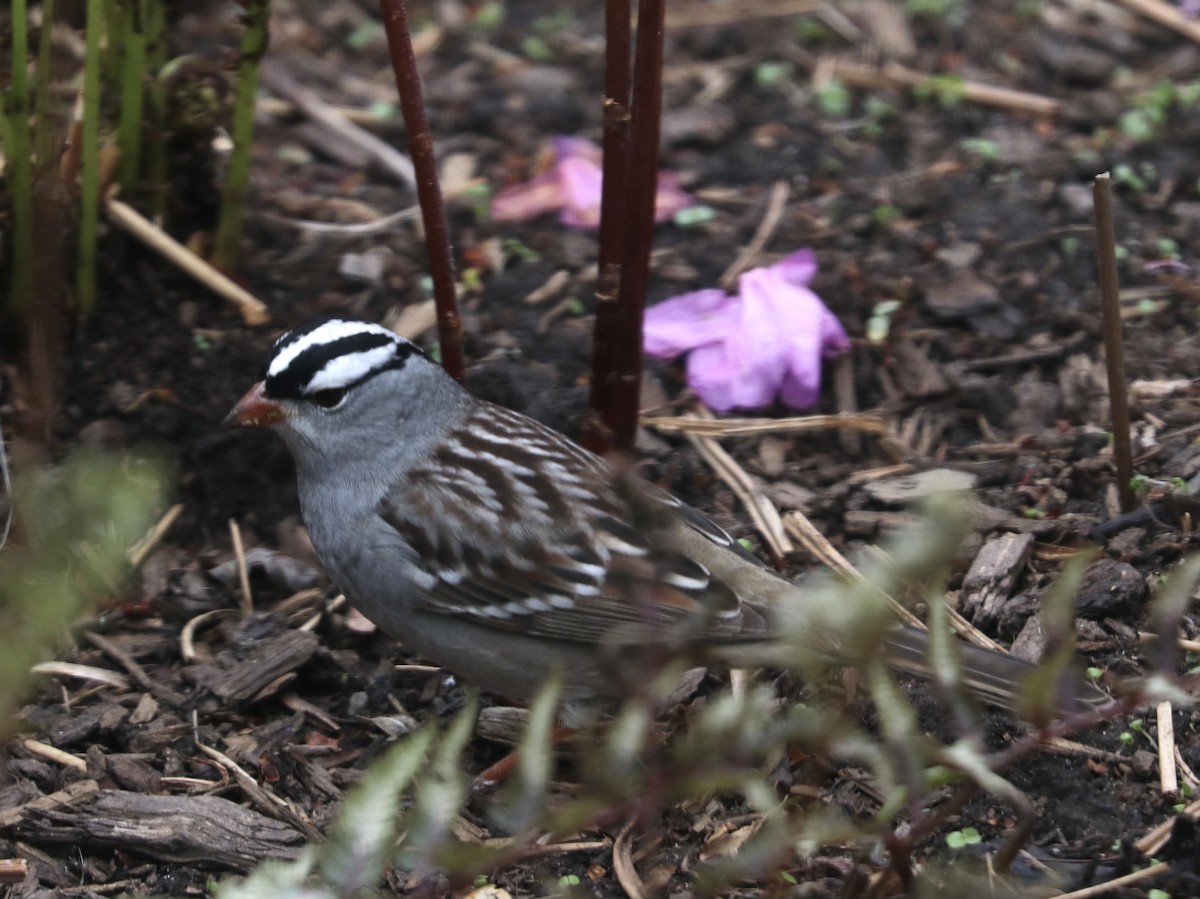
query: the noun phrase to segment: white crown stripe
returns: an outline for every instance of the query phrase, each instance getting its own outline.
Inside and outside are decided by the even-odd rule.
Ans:
[[[268,377],[278,377],[299,357],[313,347],[334,342],[339,339],[359,334],[383,334],[394,339],[393,333],[380,326],[358,321],[333,320],[323,324],[286,346],[271,360],[268,370]]]
[[[312,377],[304,389],[305,394],[327,389],[346,387],[362,379],[395,357],[395,346],[389,345],[347,354],[330,360]]]

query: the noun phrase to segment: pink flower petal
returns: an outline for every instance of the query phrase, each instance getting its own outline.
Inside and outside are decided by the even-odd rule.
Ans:
[[[536,176],[526,183],[506,188],[496,194],[491,205],[491,218],[501,221],[528,219],[546,212],[560,210],[562,222],[571,227],[596,228],[599,224],[602,182],[602,151],[598,146],[584,139],[559,136],[553,139],[556,161],[552,169]],[[655,221],[669,220],[677,212],[694,204],[692,197],[681,189],[673,173],[660,171],[656,198]]]
[[[587,139],[564,136],[555,136],[552,140],[558,162],[574,159],[590,162],[599,167],[602,162],[602,148]]]
[[[811,281],[817,271],[817,264],[814,251],[810,248],[804,248],[778,261],[768,268],[771,272],[781,278],[785,283],[798,287],[806,287]]]
[[[528,219],[544,213],[560,209],[563,204],[563,193],[557,172],[549,170],[524,183],[508,187],[495,194],[491,201],[490,210],[491,218],[498,221],[511,221]]]
[[[665,171],[660,171],[658,175],[655,203],[655,221],[660,223],[671,219],[680,210],[691,207],[695,202],[691,196],[679,186],[678,179],[673,172]]]
[[[562,205],[561,222],[572,227],[595,227],[599,225],[601,198],[602,172],[598,163],[579,157],[559,159],[556,167],[562,194]]]
[[[662,358],[670,358],[692,349],[724,339],[735,324],[738,315],[737,300],[719,289],[714,288],[683,294],[663,301],[647,309],[644,318],[644,350],[649,355]]]

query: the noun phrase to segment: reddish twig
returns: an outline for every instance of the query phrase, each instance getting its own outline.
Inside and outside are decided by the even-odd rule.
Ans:
[[[654,224],[662,93],[664,0],[644,0],[639,4],[630,119],[629,151],[625,190],[628,199],[625,218],[612,227],[623,228],[617,307],[611,336],[605,335],[613,359],[610,369],[600,373],[601,383],[593,388],[603,392],[603,401],[597,407],[606,429],[609,448],[625,452],[632,448],[637,425],[642,364],[642,329]]]
[[[605,92],[603,103],[603,170],[595,327],[593,341],[593,369],[589,407],[581,438],[586,447],[601,454],[609,449],[613,432],[607,414],[613,403],[612,397],[618,363],[623,321],[618,300],[621,278],[621,262],[627,207],[627,185],[630,115],[630,0],[606,0],[606,35]]]
[[[426,116],[411,37],[403,0],[379,0],[408,138],[408,146],[416,174],[417,191],[422,215],[433,283],[443,368],[460,383],[464,377],[462,325],[456,303],[454,266],[449,240],[448,227],[437,172],[433,139]]]

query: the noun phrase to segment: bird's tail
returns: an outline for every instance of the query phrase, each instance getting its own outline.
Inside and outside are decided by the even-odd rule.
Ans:
[[[962,684],[985,703],[1014,711],[1019,696],[1028,688],[1030,676],[1038,667],[1011,655],[956,640],[956,648],[960,659]],[[906,627],[891,630],[885,639],[883,660],[892,670],[930,680],[937,679],[931,663],[930,650],[931,638],[927,631]],[[1065,713],[1110,702],[1111,698],[1095,684],[1085,680],[1077,670],[1068,670],[1055,688],[1059,694],[1055,700],[1060,711]]]

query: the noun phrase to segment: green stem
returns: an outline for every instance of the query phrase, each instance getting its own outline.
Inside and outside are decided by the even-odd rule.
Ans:
[[[25,0],[12,0],[12,71],[6,112],[7,126],[3,135],[5,152],[10,168],[10,187],[12,194],[12,276],[7,306],[17,319],[24,319],[29,313],[32,299],[33,219],[33,182],[29,127],[27,6]]]
[[[162,73],[166,63],[165,8],[163,0],[144,0],[144,23],[147,69],[151,76],[146,93],[149,121],[149,132],[146,143],[147,159],[147,183],[152,196],[151,207],[154,218],[161,223],[165,219],[168,190],[168,156],[167,152],[165,87],[162,78]]]
[[[127,196],[136,184],[140,168],[140,154],[142,142],[143,81],[146,59],[146,37],[144,25],[145,0],[124,0],[125,12],[123,19],[123,58],[121,66],[121,108],[118,126],[118,143],[119,157],[118,182]]]
[[[80,136],[81,168],[79,243],[76,276],[76,287],[79,313],[86,317],[94,310],[96,295],[95,275],[100,194],[99,173],[100,154],[99,135],[101,64],[101,37],[104,30],[104,0],[88,0],[83,95],[82,123]]]
[[[238,69],[237,88],[232,129],[233,149],[230,158],[227,180],[222,192],[220,213],[214,244],[213,262],[218,268],[233,269],[238,261],[243,221],[244,198],[249,176],[254,123],[254,110],[259,78],[259,63],[268,43],[269,0],[246,0],[244,15],[246,26]]]

